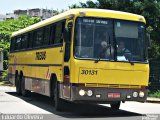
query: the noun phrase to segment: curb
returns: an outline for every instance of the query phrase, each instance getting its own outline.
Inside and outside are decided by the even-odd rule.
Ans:
[[[160,98],[149,98],[151,97],[147,98],[146,102],[151,103],[160,103]]]

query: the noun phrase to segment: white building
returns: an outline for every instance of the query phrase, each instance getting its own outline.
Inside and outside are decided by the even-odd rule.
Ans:
[[[6,20],[6,15],[0,14],[0,21],[2,21]]]
[[[18,17],[13,13],[6,13],[6,19],[16,19]]]
[[[55,15],[55,11],[47,9],[44,9],[36,8],[34,9],[20,10],[14,10],[14,14],[17,16],[26,15],[33,17],[39,17],[43,20],[51,17],[54,15]]]

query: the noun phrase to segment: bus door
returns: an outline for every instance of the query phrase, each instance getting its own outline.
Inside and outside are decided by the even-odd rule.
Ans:
[[[64,54],[64,60],[63,69],[64,67],[63,76],[64,76],[63,79],[63,83],[62,88],[63,86],[62,91],[62,96],[67,99],[70,99],[70,95],[71,91],[70,86],[70,69],[69,65],[71,48],[71,44],[72,32],[73,20],[69,20],[67,21],[66,19],[66,24],[64,32],[64,51],[65,49]]]

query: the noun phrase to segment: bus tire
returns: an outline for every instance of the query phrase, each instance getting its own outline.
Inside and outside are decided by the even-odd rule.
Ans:
[[[21,90],[22,96],[26,97],[30,96],[31,92],[31,91],[25,89],[25,78],[22,74],[21,81]]]
[[[15,79],[16,77],[16,92],[20,97],[21,93],[21,84],[20,75],[16,75]]]
[[[59,96],[59,92],[58,83],[56,82],[54,89],[54,99],[55,107],[56,111],[63,111],[64,106],[64,102]]]
[[[57,81],[56,76],[55,74],[52,74],[50,80],[50,96],[53,101],[54,99],[54,92],[56,81]]]
[[[119,101],[120,102],[112,103],[111,104],[110,103],[111,109],[115,110],[119,110],[121,102]]]

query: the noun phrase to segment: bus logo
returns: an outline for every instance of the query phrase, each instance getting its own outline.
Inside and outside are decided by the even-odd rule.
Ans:
[[[42,51],[44,52],[36,52],[36,60],[45,60],[46,58],[46,51]]]

